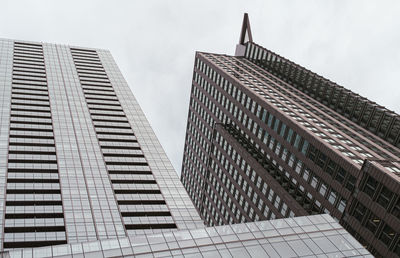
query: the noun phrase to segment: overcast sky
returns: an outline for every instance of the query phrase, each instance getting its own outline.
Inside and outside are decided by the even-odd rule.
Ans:
[[[180,174],[193,66],[195,51],[233,54],[240,32],[243,13],[248,11],[254,41],[259,44],[336,82],[400,114],[400,1],[333,0],[313,1],[299,0],[281,1],[207,1],[169,1],[165,0],[155,1],[71,1],[35,1],[1,0],[0,5],[0,37],[102,48],[110,50],[178,173]]]

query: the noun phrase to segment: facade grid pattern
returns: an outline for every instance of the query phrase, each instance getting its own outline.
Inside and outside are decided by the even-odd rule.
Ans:
[[[0,237],[1,249],[26,248],[66,243],[76,243],[138,235],[175,231],[181,229],[193,229],[205,227],[150,126],[108,50],[92,49],[45,43],[38,43],[1,39],[1,68],[1,114],[0,157],[4,162],[0,162],[0,181],[2,194],[0,203],[2,232]]]
[[[398,142],[398,130],[399,115],[355,94],[250,41],[238,45],[244,52],[238,56],[234,56],[197,52],[195,62],[182,167],[181,180],[205,222],[209,225],[217,225],[325,213],[332,215],[375,254],[383,256],[399,255],[400,233],[400,220],[382,212],[379,217],[373,209],[369,219],[353,218],[361,214],[369,214],[370,204],[382,206],[391,214],[397,214],[399,197],[397,188],[400,184],[400,170]],[[379,178],[378,183],[371,183],[374,195],[370,195],[368,200],[362,193],[370,174],[366,168],[374,163],[373,176]],[[363,238],[362,227],[374,224],[371,237]]]

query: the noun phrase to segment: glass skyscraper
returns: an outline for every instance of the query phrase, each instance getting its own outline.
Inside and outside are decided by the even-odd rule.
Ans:
[[[351,91],[328,80],[253,42],[248,16],[245,14],[239,43],[233,56],[200,52],[196,53],[181,178],[184,185],[203,219],[210,226],[326,213],[335,218],[374,254],[387,257],[400,255],[400,116],[393,112]]]
[[[190,229],[204,226],[199,216],[150,126],[109,52],[105,50],[72,47],[63,45],[17,41],[2,39],[0,43],[0,103],[1,107],[0,170],[0,224],[4,229],[0,239],[2,248],[19,248],[78,242],[140,234],[170,231],[174,229]]]

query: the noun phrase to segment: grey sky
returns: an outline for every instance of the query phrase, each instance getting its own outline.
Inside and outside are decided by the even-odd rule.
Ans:
[[[2,0],[0,4],[0,37],[102,48],[110,50],[178,173],[180,172],[195,51],[233,54],[239,36],[243,13],[248,12],[255,42],[316,72],[400,114],[400,1],[367,1],[363,0],[321,1],[290,0],[286,1],[207,1],[83,1],[34,1]]]

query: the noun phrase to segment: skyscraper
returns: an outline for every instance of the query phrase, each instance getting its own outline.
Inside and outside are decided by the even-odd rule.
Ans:
[[[1,114],[0,155],[0,224],[3,230],[0,239],[1,249],[33,247],[121,237],[203,227],[203,223],[176,174],[144,115],[116,65],[109,51],[43,43],[36,43],[1,39],[0,44],[0,110]]]
[[[373,253],[386,257],[400,255],[400,116],[395,113],[280,56],[253,42],[248,16],[245,14],[239,43],[234,56],[196,52],[195,63],[181,176],[181,180],[205,222],[209,225],[215,225],[326,213],[334,217]]]
[[[162,257],[189,255],[232,256],[267,255],[276,256],[284,246],[286,254],[302,256],[326,254],[335,255],[370,255],[367,251],[337,223],[328,215],[254,223],[245,225],[214,227],[205,229],[204,224],[192,203],[109,52],[105,50],[1,39],[0,44],[0,124],[0,187],[1,257],[116,257],[128,255],[156,255]]]
[[[114,257],[138,255],[163,257],[180,256],[192,256],[231,257],[292,255],[303,256],[328,254],[342,256],[356,255],[370,257],[369,253],[353,237],[328,215],[323,215],[237,225],[206,228],[166,156],[129,88],[108,51],[54,44],[7,40],[3,39],[0,43],[0,96],[1,102],[0,161],[1,257]]]

